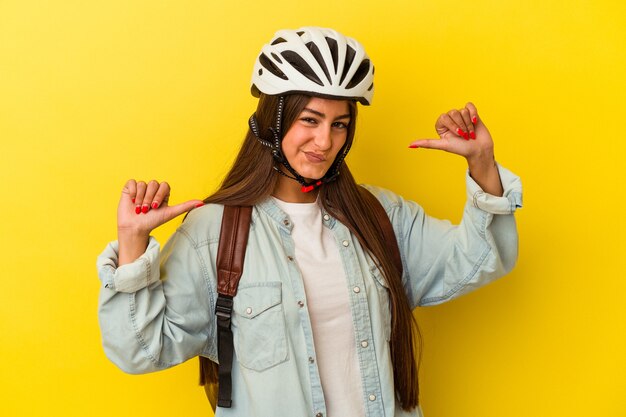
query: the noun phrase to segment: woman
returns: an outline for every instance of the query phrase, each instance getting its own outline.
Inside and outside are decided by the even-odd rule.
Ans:
[[[365,186],[379,201],[391,221],[402,259],[402,276],[393,263],[391,247],[381,234],[371,205],[353,179],[344,160],[353,140],[356,121],[356,101],[368,106],[372,100],[374,67],[358,42],[329,29],[307,28],[279,31],[256,59],[251,88],[259,103],[238,156],[218,191],[206,199],[168,206],[170,189],[167,183],[127,181],[118,206],[118,241],[110,243],[97,261],[102,284],[99,315],[106,355],[125,372],[142,373],[168,368],[198,355],[214,362],[218,359],[216,319],[216,261],[223,205],[252,205],[253,210],[243,274],[233,301],[232,330],[235,345],[232,366],[232,407],[216,409],[216,416],[421,416],[418,401],[416,332],[411,311],[417,306],[438,304],[468,292],[510,271],[517,257],[517,235],[513,211],[522,204],[520,179],[495,163],[491,136],[471,103],[441,115],[435,125],[441,140],[416,140],[409,146],[440,149],[465,157],[470,169],[466,178],[469,198],[459,227],[427,216],[419,205],[377,187]],[[189,215],[159,254],[159,244],[149,234],[154,228],[191,209]]]

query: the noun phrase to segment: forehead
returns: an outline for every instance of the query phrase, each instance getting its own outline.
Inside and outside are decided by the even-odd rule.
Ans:
[[[324,114],[329,117],[334,116],[349,114],[350,113],[348,100],[341,100],[329,99],[317,97],[312,97],[307,104],[306,107]]]

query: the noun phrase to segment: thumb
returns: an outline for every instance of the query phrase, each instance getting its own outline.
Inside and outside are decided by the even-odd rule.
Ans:
[[[164,215],[164,219],[166,222],[176,217],[197,207],[204,205],[204,202],[201,200],[191,200],[172,206],[167,206]]]
[[[419,139],[410,143],[409,148],[425,148],[443,150],[448,150],[448,141],[439,139]]]

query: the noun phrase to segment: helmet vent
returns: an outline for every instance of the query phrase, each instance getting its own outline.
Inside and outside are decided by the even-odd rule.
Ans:
[[[292,51],[287,50],[280,53],[285,60],[299,72],[313,82],[323,87],[323,84],[319,78],[312,69],[300,55]]]
[[[343,84],[345,78],[351,66],[355,56],[356,52],[351,46],[347,45],[345,63],[344,62],[343,72],[340,80],[340,84]]]
[[[304,31],[297,31],[296,34],[301,37],[304,33]]]
[[[271,45],[275,45],[286,42],[286,40],[284,38],[280,37],[276,39],[271,43]]]
[[[282,64],[282,61],[278,55],[273,52],[272,51],[271,55],[274,59],[275,60],[280,64]]]
[[[327,78],[329,83],[331,83],[331,79],[330,76],[329,71],[325,62],[318,47],[313,42],[309,42],[305,44],[317,62],[324,72]]]
[[[336,73],[338,66],[338,51],[337,42],[334,38],[327,37],[325,38],[332,56],[333,64],[334,64],[335,72]]]
[[[288,80],[288,77],[269,59],[265,54],[261,54],[259,57],[259,61],[261,65],[262,66],[276,76],[279,77],[284,80]]]
[[[357,70],[345,88],[352,88],[359,84],[367,75],[369,71],[370,65],[370,59],[366,59],[362,61]]]

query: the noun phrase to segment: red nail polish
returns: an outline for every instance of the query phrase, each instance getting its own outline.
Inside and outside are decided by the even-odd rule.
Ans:
[[[147,205],[143,205],[141,210],[144,214],[148,212],[149,208],[149,206]]]
[[[462,136],[463,136],[463,131],[459,128],[458,127],[456,131],[457,135]]]
[[[475,115],[472,119],[472,123],[475,124],[477,123],[477,118]]]
[[[201,207],[205,205],[204,203],[199,203],[195,205],[195,208]]]
[[[470,132],[470,136],[472,139],[476,139],[476,136],[474,131],[472,131]]]
[[[135,208],[135,213],[138,214],[141,212],[141,206],[137,205]]]
[[[416,149],[414,148],[419,148],[419,146],[417,145],[412,144],[412,145],[407,146],[410,148]]]
[[[135,201],[135,198],[132,198],[132,202],[134,205]]]
[[[157,202],[153,202],[152,204],[152,208],[155,209],[158,207],[158,203]]]

